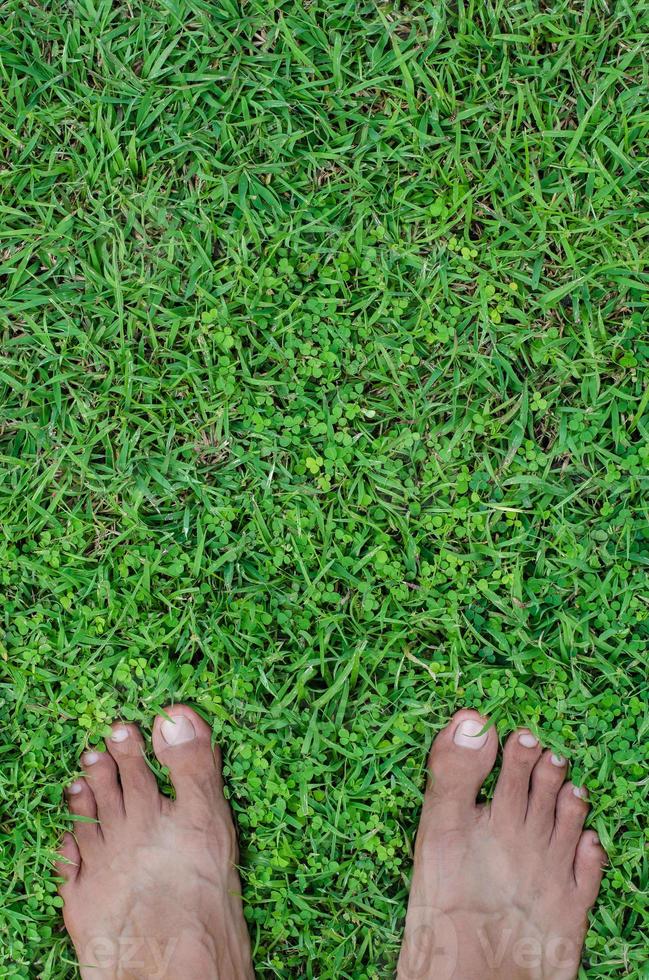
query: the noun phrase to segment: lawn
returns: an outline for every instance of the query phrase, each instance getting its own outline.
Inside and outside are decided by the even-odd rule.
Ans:
[[[568,758],[593,797],[592,821],[612,859],[587,942],[584,977],[641,977],[649,927],[646,850],[649,614],[649,273],[649,7],[646,1],[416,0],[131,0],[4,0],[0,46],[0,583],[1,858],[0,975],[4,978],[73,978],[77,971],[62,928],[50,861],[66,819],[61,787],[75,775],[80,751],[120,716],[148,725],[168,701],[186,699],[215,724],[240,833],[247,909],[259,977],[388,978],[399,948],[427,747],[454,708],[469,704],[493,716],[502,734],[523,722]]]

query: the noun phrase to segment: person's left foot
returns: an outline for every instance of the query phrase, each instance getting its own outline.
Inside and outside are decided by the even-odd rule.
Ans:
[[[176,704],[155,720],[152,743],[156,756],[169,771],[177,796],[173,802],[159,793],[156,780],[145,759],[143,739],[136,725],[116,722],[105,752],[85,752],[82,761],[86,776],[68,787],[69,807],[76,819],[74,835],[65,834],[57,867],[64,904],[64,920],[78,955],[82,977],[103,980],[180,978],[190,980],[248,980],[254,976],[236,866],[237,844],[231,813],[224,796],[219,751],[212,748],[210,727],[190,708]]]

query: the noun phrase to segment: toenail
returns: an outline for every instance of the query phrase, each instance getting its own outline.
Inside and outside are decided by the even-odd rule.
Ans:
[[[536,747],[538,744],[538,739],[530,733],[521,733],[518,739],[519,743],[525,747],[530,748]]]
[[[83,764],[89,766],[95,764],[100,758],[100,753],[90,751],[83,754],[82,759]]]
[[[588,797],[588,793],[586,787],[581,787],[573,786],[573,794],[578,798],[586,800]]]
[[[83,783],[80,781],[75,781],[69,786],[67,790],[68,794],[72,795],[76,795],[82,792],[83,787]]]
[[[161,733],[165,741],[171,745],[177,745],[194,739],[196,735],[194,727],[190,720],[183,715],[178,715],[172,720],[165,719],[161,722]]]
[[[596,832],[592,832],[591,843],[593,845],[598,845],[600,844],[600,840],[599,836]]]
[[[552,753],[551,757],[551,761],[554,766],[560,767],[566,765],[566,759],[563,757]]]
[[[467,719],[459,723],[454,735],[454,741],[457,745],[474,749],[479,749],[483,747],[487,740],[489,735],[488,731],[484,732],[483,731],[487,721],[478,721],[474,719]]]
[[[121,742],[125,741],[128,737],[128,729],[124,727],[119,727],[114,729],[110,737],[110,740],[116,742]]]

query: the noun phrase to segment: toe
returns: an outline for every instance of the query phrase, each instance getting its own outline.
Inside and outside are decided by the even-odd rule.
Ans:
[[[494,764],[498,746],[498,738],[494,727],[476,711],[464,709],[455,714],[449,725],[438,734],[433,744],[429,758],[430,777],[428,795],[432,803],[455,811],[475,808],[477,793]]]
[[[528,729],[521,729],[512,733],[508,738],[503,751],[503,758],[501,770],[494,793],[491,809],[492,815],[500,821],[520,823],[525,820],[529,798],[531,774],[541,755],[542,750],[538,739]]]
[[[155,720],[153,730],[153,748],[158,759],[168,769],[178,801],[200,798],[224,802],[220,753],[217,747],[212,747],[212,733],[209,725],[191,708],[180,704],[164,708],[164,716],[158,716]]]
[[[55,873],[61,880],[59,887],[59,891],[63,891],[66,884],[73,882],[76,878],[80,870],[81,858],[78,845],[72,833],[66,832],[57,853],[58,857],[55,863]]]
[[[531,786],[527,810],[526,821],[534,833],[550,836],[554,828],[557,797],[565,779],[567,768],[567,761],[562,757],[550,751],[546,751],[541,756],[534,767],[531,777]]]
[[[85,774],[86,783],[91,787],[96,802],[98,818],[103,832],[109,830],[112,822],[124,815],[124,808],[121,788],[118,779],[116,764],[110,753],[96,750],[87,750],[82,756],[81,761]]]
[[[596,900],[607,861],[607,855],[599,841],[598,835],[592,830],[583,832],[578,843],[574,863],[574,874],[577,888],[586,908],[590,908]]]
[[[589,808],[587,800],[588,794],[584,787],[576,786],[570,782],[566,782],[560,790],[556,802],[555,823],[553,835],[553,843],[564,853],[568,856],[574,857],[575,852]]]
[[[85,779],[78,779],[67,787],[67,794],[69,810],[74,819],[73,832],[77,842],[82,859],[87,858],[87,852],[95,846],[101,839],[101,833],[98,822],[96,802],[92,791]]]
[[[159,811],[161,798],[158,790],[156,778],[147,763],[143,738],[137,726],[131,723],[119,722],[113,725],[112,734],[106,741],[107,748],[117,767],[120,779],[124,811],[128,817],[140,815],[145,819],[153,813]]]

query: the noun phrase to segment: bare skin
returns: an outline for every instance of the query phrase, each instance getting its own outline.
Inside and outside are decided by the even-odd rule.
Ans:
[[[505,744],[501,771],[491,804],[475,804],[479,789],[494,765],[498,748],[497,733],[475,711],[461,710],[435,740],[429,758],[430,775],[415,848],[415,862],[403,944],[398,967],[398,980],[573,980],[577,976],[590,908],[598,895],[606,855],[593,831],[582,831],[588,808],[583,790],[566,781],[567,763],[543,748],[528,730],[514,731]]]
[[[74,834],[65,835],[57,871],[63,880],[59,890],[64,900],[64,921],[75,946],[83,980],[249,980],[254,976],[236,866],[237,844],[231,813],[224,796],[219,751],[212,749],[210,727],[188,707],[177,705],[166,710],[172,721],[157,717],[153,732],[153,749],[160,762],[168,768],[177,796],[173,802],[159,793],[155,777],[145,761],[143,738],[135,725],[117,722],[103,752],[83,754],[84,777],[68,788],[69,809],[77,817]]]

